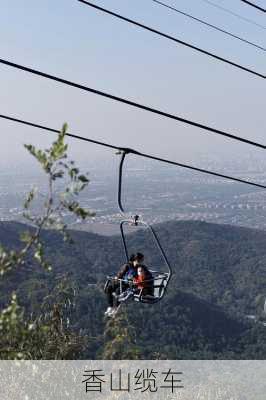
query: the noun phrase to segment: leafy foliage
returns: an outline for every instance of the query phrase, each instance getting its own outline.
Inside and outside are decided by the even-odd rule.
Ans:
[[[0,334],[0,357],[10,359],[62,359],[85,358],[130,359],[210,359],[214,358],[265,359],[266,351],[264,316],[262,311],[266,284],[266,253],[265,246],[266,234],[259,231],[198,222],[170,222],[156,226],[161,241],[174,268],[174,276],[166,297],[161,303],[151,306],[129,303],[112,321],[104,319],[105,300],[102,288],[106,275],[116,271],[123,262],[120,237],[105,237],[83,232],[69,232],[63,216],[67,213],[83,221],[92,214],[78,203],[78,196],[87,186],[89,182],[87,175],[80,172],[73,161],[67,159],[67,146],[64,141],[67,128],[65,124],[57,139],[48,150],[40,150],[31,145],[25,146],[41,167],[47,178],[48,189],[39,214],[34,214],[31,208],[39,191],[34,187],[26,197],[24,206],[27,225],[12,223],[1,223],[0,228]],[[164,267],[147,232],[141,230],[127,238],[131,252],[142,251],[145,255],[147,265],[160,269]],[[252,314],[253,321],[247,319],[247,314]]]
[[[59,304],[54,303],[52,309],[46,317],[45,321],[35,320],[31,320],[25,316],[22,308],[18,305],[16,296],[14,293],[10,303],[5,309],[1,311],[0,320],[1,343],[0,358],[9,360],[18,359],[71,359],[79,354],[83,347],[85,338],[81,337],[66,329],[63,325],[63,314]]]
[[[266,236],[264,232],[227,226],[194,222],[169,222],[155,226],[156,231],[174,268],[174,275],[165,298],[160,303],[151,306],[132,303],[123,306],[114,320],[106,320],[103,315],[106,308],[106,301],[103,289],[106,275],[116,271],[124,261],[120,237],[104,237],[90,233],[75,231],[70,232],[75,242],[71,246],[66,242],[60,242],[60,234],[54,231],[46,230],[43,236],[47,257],[53,264],[53,271],[47,275],[40,270],[17,272],[5,281],[5,286],[0,286],[0,304],[6,303],[8,294],[14,290],[14,282],[19,282],[17,293],[28,313],[34,313],[39,310],[42,299],[51,292],[58,275],[68,273],[68,279],[75,288],[75,313],[72,313],[70,328],[87,337],[86,347],[77,357],[88,359],[116,358],[163,359],[266,359],[266,331],[262,323],[263,293],[266,257],[265,241]],[[163,264],[147,232],[140,231],[128,236],[129,251],[142,251],[146,257],[146,264],[163,270]],[[0,226],[0,237],[7,244],[16,242],[16,233],[26,229],[23,225],[3,222]],[[251,312],[258,318],[256,323],[245,316]]]
[[[126,310],[124,309],[114,318],[110,319],[106,324],[104,334],[104,345],[102,353],[102,359],[113,360],[130,359],[132,360],[141,358],[141,352],[137,345],[136,329],[133,323],[129,319]]]
[[[65,123],[60,133],[49,149],[41,150],[32,145],[24,145],[30,154],[36,159],[46,175],[48,183],[48,188],[43,205],[43,209],[36,215],[31,211],[31,207],[38,193],[35,187],[27,195],[24,205],[24,216],[30,224],[27,230],[20,231],[20,243],[19,248],[8,250],[1,244],[0,251],[0,266],[1,284],[5,287],[9,277],[14,277],[17,272],[26,276],[28,271],[33,274],[31,269],[37,263],[46,271],[51,271],[52,267],[45,254],[45,244],[42,237],[44,231],[48,228],[56,231],[63,235],[64,240],[70,242],[70,237],[67,231],[67,226],[64,222],[63,215],[66,211],[83,220],[92,215],[89,211],[82,208],[77,199],[78,195],[86,188],[89,182],[86,174],[82,174],[72,161],[68,161],[67,156],[68,145],[64,143],[67,127]],[[0,312],[0,330],[1,334],[0,357],[7,359],[61,359],[74,358],[83,349],[85,337],[71,331],[69,327],[70,323],[67,311],[73,306],[74,291],[70,283],[61,277],[59,282],[55,287],[51,286],[48,291],[42,291],[46,295],[43,299],[38,296],[36,306],[42,310],[28,315],[18,303],[16,292],[16,280],[13,285],[13,291],[10,302]],[[55,187],[57,180],[65,178],[64,189],[58,192]],[[28,299],[32,300],[29,292]]]

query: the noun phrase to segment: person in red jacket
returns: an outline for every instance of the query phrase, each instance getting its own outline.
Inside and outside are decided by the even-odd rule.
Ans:
[[[110,281],[105,291],[107,295],[108,307],[105,313],[106,316],[111,317],[115,316],[121,302],[125,301],[133,297],[135,293],[140,293],[145,296],[146,295],[154,296],[154,281],[152,273],[149,270],[143,263],[144,261],[144,256],[142,253],[138,253],[135,255],[133,254],[130,258],[129,262],[123,265],[119,272],[114,280]]]
[[[143,296],[144,295],[153,295],[154,293],[153,287],[154,283],[152,274],[151,273],[145,265],[139,265],[138,269],[137,270],[137,276],[138,277],[134,278],[134,282],[138,291],[142,291]]]
[[[137,275],[134,279],[134,283],[136,284],[137,289],[141,290],[144,289],[145,285],[145,272],[143,266],[139,266],[137,270]]]

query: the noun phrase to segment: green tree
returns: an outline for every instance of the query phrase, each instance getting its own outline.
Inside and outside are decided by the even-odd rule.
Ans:
[[[104,335],[104,343],[102,355],[103,359],[111,360],[140,359],[140,350],[137,344],[137,336],[135,327],[130,323],[127,313],[126,309],[122,309],[124,310],[119,310],[118,314],[113,318],[107,321],[105,326]]]
[[[37,188],[32,189],[27,196],[24,206],[24,216],[30,225],[28,230],[21,235],[22,246],[19,250],[0,248],[0,273],[2,281],[11,271],[22,267],[27,269],[27,265],[34,266],[36,262],[48,272],[52,270],[51,261],[46,259],[44,243],[42,239],[42,234],[45,229],[51,229],[61,232],[63,240],[71,242],[72,240],[67,231],[67,226],[62,215],[67,213],[83,220],[93,215],[90,211],[84,209],[78,202],[78,196],[87,186],[89,182],[87,174],[82,174],[73,161],[69,161],[67,154],[68,146],[65,142],[67,126],[65,123],[57,138],[47,150],[36,149],[34,145],[24,145],[30,154],[35,158],[46,175],[48,184],[48,188],[41,211],[36,214],[32,210],[32,205],[38,194]],[[10,303],[0,311],[0,359],[57,359],[74,358],[85,343],[85,339],[71,331],[67,311],[74,305],[74,290],[66,279],[61,279],[55,286],[49,295],[44,298],[39,316],[28,317],[25,312],[19,305],[16,293],[13,293]],[[62,189],[56,184],[59,180],[63,181]]]

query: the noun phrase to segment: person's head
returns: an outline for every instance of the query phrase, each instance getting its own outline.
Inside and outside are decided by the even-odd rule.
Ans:
[[[137,253],[134,259],[133,263],[136,267],[137,266],[143,263],[144,259],[144,255],[141,253]]]
[[[129,257],[129,262],[132,263],[134,262],[136,255],[135,254],[131,254],[130,259]]]

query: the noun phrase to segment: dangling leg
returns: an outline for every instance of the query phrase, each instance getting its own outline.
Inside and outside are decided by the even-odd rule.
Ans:
[[[108,313],[107,313],[109,317],[114,317],[117,313],[122,303],[124,302],[133,296],[134,293],[127,283],[123,282],[122,285],[122,294],[120,285],[118,286],[117,286],[116,290],[112,292],[113,302],[113,306],[110,312]]]
[[[105,313],[107,315],[113,311],[113,308],[117,306],[113,294],[116,293],[117,289],[118,291],[120,286],[119,282],[117,282],[113,281],[107,288],[106,291],[108,306],[108,307]]]

